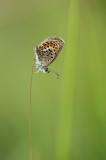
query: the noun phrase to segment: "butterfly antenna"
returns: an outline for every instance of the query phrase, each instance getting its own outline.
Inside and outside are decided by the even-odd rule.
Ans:
[[[59,79],[59,74],[58,74],[52,70],[50,68],[49,71],[53,73],[56,78]]]
[[[30,97],[29,110],[29,131],[30,145],[30,160],[31,160],[35,159],[33,157],[33,151],[32,138],[32,127],[31,114],[31,99],[32,95],[31,97],[32,89],[32,82],[33,70],[35,59],[35,54],[34,52],[33,61],[31,74],[30,87]]]

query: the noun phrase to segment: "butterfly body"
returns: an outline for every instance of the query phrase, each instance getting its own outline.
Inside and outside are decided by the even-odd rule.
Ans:
[[[43,71],[45,73],[49,73],[50,71],[48,70],[48,66],[54,61],[60,52],[64,45],[64,41],[60,38],[56,37],[51,37],[53,38],[48,38],[43,41],[37,48],[37,46],[35,47],[36,61],[37,68],[39,68],[39,71]]]

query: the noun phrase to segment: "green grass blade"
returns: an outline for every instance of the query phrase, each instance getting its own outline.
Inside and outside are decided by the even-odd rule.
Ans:
[[[77,44],[78,36],[79,18],[79,5],[78,0],[72,0],[70,5],[68,30],[68,33],[66,45],[66,53],[65,51],[66,56],[64,70],[64,76],[62,92],[61,100],[60,113],[59,122],[58,137],[57,148],[56,159],[59,160],[70,160],[71,142],[71,133],[72,117],[72,113],[74,101],[75,82],[76,74],[76,69],[77,51]]]

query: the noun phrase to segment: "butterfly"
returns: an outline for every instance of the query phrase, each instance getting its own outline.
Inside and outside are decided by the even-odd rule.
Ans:
[[[48,38],[43,41],[39,46],[35,46],[36,63],[36,68],[40,69],[36,72],[38,73],[39,71],[43,71],[43,73],[47,73],[51,72],[55,74],[56,75],[57,79],[59,75],[53,71],[49,69],[48,68],[49,65],[52,64],[57,57],[64,45],[64,40],[58,37],[50,37],[52,38]]]

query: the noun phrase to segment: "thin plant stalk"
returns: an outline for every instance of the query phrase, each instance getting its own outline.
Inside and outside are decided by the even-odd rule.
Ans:
[[[31,114],[31,100],[32,86],[32,82],[33,70],[35,58],[35,54],[34,52],[33,61],[31,74],[30,87],[30,97],[29,110],[29,131],[30,145],[30,160],[31,160],[35,159],[33,157],[33,151],[32,138],[32,127]]]

